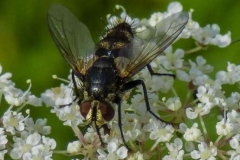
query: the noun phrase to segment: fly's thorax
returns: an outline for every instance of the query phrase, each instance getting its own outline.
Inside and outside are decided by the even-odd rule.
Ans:
[[[119,87],[119,78],[118,73],[114,66],[114,62],[112,58],[108,57],[102,57],[98,59],[94,64],[87,72],[87,73],[85,77],[85,91],[89,94],[87,95],[94,98],[92,99],[97,99],[97,100],[101,99],[105,99],[110,95],[108,94],[112,94],[116,93]]]
[[[103,101],[93,100],[89,100],[81,103],[80,108],[80,112],[82,115],[86,120],[88,124],[93,122],[98,126],[96,127],[100,127],[105,124],[109,121],[112,120],[115,114],[115,111],[110,103]]]

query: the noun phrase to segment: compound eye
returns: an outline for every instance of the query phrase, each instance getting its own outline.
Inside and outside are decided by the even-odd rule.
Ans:
[[[88,116],[89,111],[91,108],[91,101],[85,101],[87,102],[83,102],[80,107],[80,112],[83,117],[86,118],[87,114]]]
[[[109,121],[112,120],[115,114],[115,111],[111,105],[105,102],[100,102],[99,107],[100,112],[101,110],[102,117],[103,117],[105,121]]]

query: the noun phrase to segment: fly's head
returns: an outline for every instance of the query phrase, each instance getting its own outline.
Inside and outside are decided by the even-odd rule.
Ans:
[[[115,111],[112,106],[108,103],[104,101],[92,100],[87,100],[89,101],[84,101],[80,106],[80,112],[82,115],[86,120],[88,124],[93,123],[95,123],[96,127],[100,128],[101,127],[109,121],[112,120],[115,114]]]

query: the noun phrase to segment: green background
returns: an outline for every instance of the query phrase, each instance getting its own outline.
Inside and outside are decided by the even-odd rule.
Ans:
[[[87,25],[90,30],[95,41],[97,40],[106,23],[105,16],[109,13],[114,14],[114,8],[116,4],[120,4],[124,6],[132,17],[145,18],[149,18],[153,12],[162,11],[166,11],[168,4],[172,1],[162,0],[124,0],[120,1],[106,0],[97,1],[89,0],[70,0],[48,1],[26,0],[16,1],[0,0],[0,63],[3,67],[3,72],[11,72],[13,75],[12,80],[16,83],[16,87],[26,91],[28,86],[25,81],[31,78],[33,86],[31,90],[33,94],[39,96],[48,88],[59,86],[61,82],[52,79],[52,75],[56,74],[60,77],[66,78],[70,69],[67,65],[58,51],[48,31],[46,18],[48,8],[55,3],[59,3],[70,9],[83,23]],[[240,0],[195,0],[191,1],[187,0],[182,0],[181,3],[185,11],[189,11],[192,7],[194,10],[193,19],[198,22],[202,27],[206,25],[215,23],[220,25],[222,35],[231,30],[233,40],[240,39]],[[208,49],[186,57],[194,60],[197,55],[202,55],[215,67],[215,71],[221,69],[226,71],[227,61],[239,64],[240,60],[240,42],[239,42],[222,49],[211,45]],[[56,116],[50,113],[50,108],[42,107],[32,109],[31,115],[35,118],[48,118],[48,124],[52,126],[52,132],[50,136],[55,138],[58,144],[57,149],[65,149],[68,142],[76,139],[69,127],[63,126]],[[186,49],[190,49],[194,47],[194,42],[190,40],[183,40],[180,47]],[[54,156],[54,159],[67,159],[63,157]],[[1,105],[1,111],[5,110],[6,106]]]

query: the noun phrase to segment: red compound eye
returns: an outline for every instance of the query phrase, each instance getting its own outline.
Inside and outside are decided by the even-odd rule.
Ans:
[[[112,120],[115,114],[115,111],[112,106],[108,103],[101,101],[99,107],[100,112],[101,110],[102,116],[103,117],[105,121],[109,121]]]
[[[103,101],[100,101],[98,104],[100,105],[97,107],[100,111],[104,120],[107,121],[108,121],[112,120],[115,114],[115,110],[113,108],[110,104]],[[80,112],[83,117],[84,117],[85,119],[88,114],[92,106],[93,101],[86,101],[82,103],[80,107]]]
[[[87,114],[88,114],[90,109],[91,109],[91,101],[85,101],[87,102],[83,102],[80,107],[80,112],[83,117],[86,118]]]

